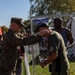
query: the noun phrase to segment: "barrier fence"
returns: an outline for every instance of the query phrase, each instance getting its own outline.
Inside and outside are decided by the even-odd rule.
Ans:
[[[25,61],[25,63],[26,67],[25,66],[26,70],[26,75],[50,75],[51,73],[49,71],[49,66],[48,64],[45,68],[41,68],[40,63],[41,62],[43,62],[46,58],[47,60],[47,58],[49,54],[47,53],[49,53],[46,47],[46,45],[43,41],[43,44],[37,45],[37,44],[33,46],[28,46],[27,50],[25,50],[27,55],[26,57],[29,57],[25,59],[27,59],[27,62]],[[70,71],[71,75],[75,75],[75,49],[74,51],[75,47],[74,49],[70,48],[71,49],[68,49],[67,53],[68,51],[68,56],[67,54],[70,64]],[[60,15],[53,15],[49,16],[44,16],[41,18],[45,18],[46,17],[46,20],[48,18],[49,19],[54,17],[58,17],[58,16],[62,17],[65,16],[63,17],[70,16],[71,17],[75,15],[75,14],[71,15],[73,14],[69,15],[71,14],[64,14]],[[31,32],[33,32],[33,29],[32,22],[35,23],[39,22],[41,20],[37,19],[41,17],[39,17],[31,17]],[[28,71],[29,73],[30,74],[27,73]],[[28,62],[28,64],[26,64],[27,63]],[[28,67],[30,68],[27,68]]]
[[[26,69],[26,75],[50,75],[51,73],[49,72],[49,65],[46,66],[45,68],[43,68],[40,66],[40,62],[43,62],[45,59],[47,59],[47,58],[49,54],[48,54],[49,53],[48,50],[45,48],[45,46],[43,46],[39,48],[39,45],[36,44],[36,45],[33,46],[33,50],[32,50],[32,46],[30,46],[27,48],[27,50],[25,50],[26,54],[25,56],[27,56],[27,58],[25,57],[25,65],[26,66],[25,69]],[[74,55],[75,53],[72,52],[72,48],[71,48],[68,50],[68,58],[70,63],[70,73],[71,73],[71,75],[75,75],[75,56]],[[33,57],[34,57],[34,60],[33,60]],[[34,54],[34,56],[32,54]],[[32,53],[33,52],[33,53]]]

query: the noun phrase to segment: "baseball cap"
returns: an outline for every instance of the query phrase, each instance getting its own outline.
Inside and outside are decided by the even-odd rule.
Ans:
[[[37,26],[37,28],[33,31],[37,32],[40,28],[45,27],[49,27],[48,23],[44,22],[43,23],[39,23]]]
[[[25,26],[23,22],[22,23],[22,18],[18,18],[15,17],[11,18],[11,22],[13,22],[17,24],[17,25],[21,27]]]

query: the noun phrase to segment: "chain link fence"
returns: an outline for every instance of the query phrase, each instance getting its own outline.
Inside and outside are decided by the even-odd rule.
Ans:
[[[28,51],[28,56],[29,57],[28,60],[29,60],[30,73],[31,75],[50,75],[49,71],[48,71],[48,65],[45,68],[42,68],[40,65],[41,62],[43,62],[47,57],[48,56],[48,53],[47,50],[44,48],[45,50],[39,50],[39,46],[37,46],[37,48],[36,47],[33,47],[33,51],[32,51],[32,49],[31,49]],[[32,52],[34,52],[32,53]],[[41,49],[41,48],[40,48]],[[42,49],[43,49],[43,48]],[[34,53],[34,54],[33,53]],[[33,54],[33,55],[32,54]],[[34,59],[34,60],[33,60]]]
[[[48,65],[44,68],[43,69],[40,65],[40,62],[43,62],[46,58],[47,60],[47,58],[49,55],[49,50],[48,52],[46,45],[47,47],[46,41],[47,40],[43,41],[45,39],[42,39],[40,40],[44,42],[42,42],[38,45],[30,46],[28,46],[27,52],[27,56],[29,67],[30,75],[51,75],[51,73],[49,71],[49,65]],[[75,44],[73,48],[69,48],[67,51],[67,55],[70,63],[70,73],[71,75],[75,75]],[[50,26],[52,27],[53,30],[53,22],[50,22]],[[65,14],[64,15],[60,15],[61,16],[60,17],[64,16],[62,17],[70,16]],[[53,15],[55,16],[53,17],[58,17],[59,15],[56,15],[57,16]],[[50,17],[49,16],[47,17],[52,19],[51,20],[53,19]],[[33,27],[34,28],[37,26]],[[35,19],[34,17],[33,19]],[[66,25],[65,23],[64,25]],[[25,68],[27,68],[26,66]],[[27,75],[26,73],[25,75]],[[45,17],[45,16],[44,15],[44,17]]]
[[[45,43],[46,41],[43,42],[38,45],[38,44],[32,46],[28,46],[27,51],[27,57],[29,65],[29,67],[30,75],[51,75],[51,73],[49,71],[49,65],[48,65],[44,68],[43,69],[40,65],[40,62],[42,62],[47,59],[48,55],[49,57],[49,52],[46,47],[47,45]],[[75,75],[75,50],[73,50],[73,48],[69,48],[67,51],[68,54],[67,54],[70,64],[70,71],[71,75]],[[27,67],[26,66],[26,68],[27,68]],[[27,75],[27,74],[26,73],[26,75]],[[74,49],[75,49],[75,48],[74,48]]]

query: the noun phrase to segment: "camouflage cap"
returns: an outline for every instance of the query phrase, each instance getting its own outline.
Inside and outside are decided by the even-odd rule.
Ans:
[[[11,18],[11,22],[13,22],[20,26],[21,27],[25,26],[24,25],[23,21],[22,23],[22,18],[18,18],[14,17],[15,18]]]

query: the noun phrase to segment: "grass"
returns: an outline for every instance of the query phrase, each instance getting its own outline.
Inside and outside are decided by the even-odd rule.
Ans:
[[[75,62],[70,62],[70,73],[71,75],[75,75]]]
[[[36,65],[34,71],[35,71],[34,75],[50,75],[49,70],[48,72],[48,67],[47,65],[44,69],[42,68],[38,65]],[[75,62],[70,62],[70,75],[75,75]],[[21,64],[23,64],[23,68],[22,75],[26,75],[25,70],[24,62]],[[31,75],[33,75],[32,72],[32,66],[30,66],[30,69]]]
[[[22,61],[22,75],[26,75],[26,73],[24,61]]]

